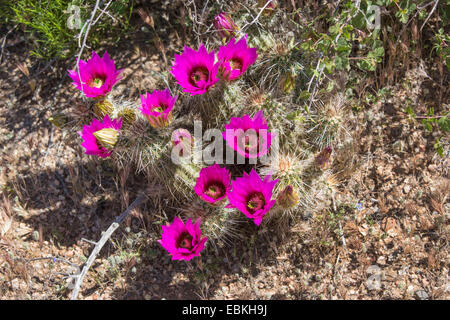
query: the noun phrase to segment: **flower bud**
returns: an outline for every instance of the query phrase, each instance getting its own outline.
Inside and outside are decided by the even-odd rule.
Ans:
[[[287,209],[292,208],[298,203],[299,199],[299,195],[295,189],[290,185],[289,185],[283,189],[279,194],[277,197],[277,202],[282,208]]]
[[[329,147],[325,147],[315,158],[315,163],[318,168],[322,170],[325,170],[331,166],[332,160],[331,153],[332,155],[332,148],[328,146]]]
[[[117,117],[120,118],[122,118],[125,124],[130,125],[134,123],[136,119],[136,114],[134,110],[130,108],[125,108],[119,112],[118,113]]]
[[[111,116],[113,112],[113,107],[112,103],[105,99],[100,99],[95,103],[94,108],[94,112],[99,118],[103,118],[106,114],[107,115]]]
[[[119,133],[116,129],[112,128],[105,128],[100,130],[93,133],[93,134],[99,143],[105,148],[109,150],[113,149],[118,140]]]
[[[224,40],[228,40],[235,36],[237,31],[239,30],[239,28],[233,21],[230,16],[223,12],[222,12],[214,18],[214,22],[213,24],[216,29],[218,32],[220,37]]]
[[[295,79],[292,75],[291,73],[287,73],[281,78],[280,83],[280,87],[283,92],[287,94],[289,94],[295,87]]]
[[[57,127],[62,127],[66,124],[68,120],[66,115],[60,113],[52,115],[49,119],[48,119],[51,123]]]

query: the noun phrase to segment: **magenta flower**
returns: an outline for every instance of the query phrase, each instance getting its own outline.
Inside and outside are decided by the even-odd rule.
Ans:
[[[102,58],[93,51],[92,54],[92,58],[87,61],[79,60],[79,74],[74,70],[68,70],[70,76],[74,82],[73,83],[78,89],[84,93],[86,97],[94,98],[104,96],[110,92],[115,83],[117,83],[120,78],[119,76],[122,70],[117,70],[113,62],[106,51]]]
[[[175,217],[171,225],[167,226],[162,226],[162,234],[161,232],[162,239],[157,241],[172,255],[172,260],[178,260],[183,259],[187,261],[191,260],[194,256],[200,256],[200,252],[204,249],[204,245],[207,240],[207,237],[201,238],[201,232],[200,227],[201,221],[199,218],[193,225],[191,219],[188,219],[185,225],[179,217]]]
[[[240,77],[248,68],[251,65],[255,62],[258,56],[256,48],[249,48],[247,45],[247,37],[245,36],[236,43],[235,38],[231,39],[228,44],[219,48],[218,55],[218,59],[221,63],[220,69],[225,80],[230,81],[234,80]]]
[[[230,184],[231,180],[229,172],[226,168],[221,168],[218,164],[214,164],[214,165],[201,169],[200,174],[195,185],[194,189],[198,196],[207,202],[212,204],[217,203],[226,198],[226,194],[231,190]]]
[[[172,97],[168,88],[162,91],[154,90],[151,96],[147,91],[146,95],[141,95],[141,106],[140,110],[148,120],[151,125],[155,128],[165,127],[171,122],[172,118],[172,109],[177,99],[177,96]]]
[[[236,208],[246,215],[248,218],[253,219],[256,225],[260,225],[264,215],[270,210],[277,200],[271,200],[273,193],[273,188],[279,180],[272,180],[270,175],[266,176],[263,181],[253,168],[249,175],[245,171],[243,177],[237,178],[232,183],[232,191],[228,193],[228,197],[230,204],[226,206],[229,208]]]
[[[219,65],[219,63],[214,63],[215,59],[215,54],[212,50],[209,54],[202,43],[197,51],[185,46],[184,52],[180,55],[175,54],[175,61],[172,67],[171,73],[176,79],[179,85],[185,90],[183,91],[191,94],[191,96],[206,93],[219,79],[217,76]]]
[[[171,140],[174,147],[177,147],[179,151],[180,156],[184,156],[185,153],[190,154],[194,143],[193,137],[192,136],[188,130],[181,128],[178,129],[174,131],[173,131]]]
[[[220,12],[214,19],[213,25],[218,32],[220,37],[223,39],[228,40],[235,35],[239,28],[233,21],[229,15],[223,12]]]
[[[112,152],[112,150],[117,141],[119,132],[122,126],[122,119],[120,118],[119,120],[115,119],[111,120],[108,115],[105,115],[102,122],[94,118],[88,127],[88,125],[84,125],[82,131],[77,132],[85,142],[80,145],[86,149],[85,153],[89,155],[96,155],[102,158],[108,157]]]
[[[225,126],[225,132],[223,132],[223,137],[226,141],[228,145],[238,152],[241,155],[247,158],[255,158],[267,154],[270,147],[273,135],[272,133],[268,132],[268,127],[263,116],[263,111],[261,110],[256,113],[252,120],[247,114],[240,118],[234,117],[230,119],[230,123]]]

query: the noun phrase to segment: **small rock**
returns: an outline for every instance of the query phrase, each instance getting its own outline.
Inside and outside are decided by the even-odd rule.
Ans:
[[[403,192],[406,194],[408,194],[410,192],[411,188],[409,185],[405,185],[403,188]]]
[[[32,237],[34,241],[39,241],[40,238],[39,233],[38,231],[34,231],[32,234]]]
[[[19,290],[20,288],[20,283],[19,279],[16,278],[11,281],[11,286],[13,290]]]
[[[381,265],[385,265],[386,263],[386,258],[384,256],[380,256],[379,258],[378,256],[377,263],[377,264]]]
[[[429,296],[426,291],[422,290],[419,290],[415,292],[415,293],[419,299],[423,300],[427,300],[429,297]]]
[[[274,293],[275,292],[268,291],[270,292],[266,292],[264,295],[266,299],[270,300],[272,297]]]

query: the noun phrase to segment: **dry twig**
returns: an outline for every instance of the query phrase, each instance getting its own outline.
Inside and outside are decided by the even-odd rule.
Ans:
[[[119,226],[121,222],[125,219],[132,210],[143,202],[148,197],[142,192],[129,207],[119,216],[116,219],[110,226],[103,234],[99,241],[95,243],[95,246],[84,266],[80,273],[73,276],[75,279],[75,283],[73,291],[72,290],[71,300],[76,300],[80,291],[83,280],[87,273],[89,269],[95,260],[100,251],[111,236]]]

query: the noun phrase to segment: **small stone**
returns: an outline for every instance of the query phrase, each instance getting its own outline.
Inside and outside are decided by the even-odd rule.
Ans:
[[[38,231],[34,231],[32,234],[32,237],[34,241],[39,241],[40,238],[39,233]]]
[[[19,290],[20,288],[20,283],[19,279],[16,278],[11,281],[11,286],[13,290]]]
[[[384,256],[380,256],[379,258],[378,256],[377,263],[377,264],[381,265],[385,265],[386,263],[386,258]]]
[[[270,300],[272,297],[274,293],[270,291],[268,293],[267,291],[264,295],[266,299]]]
[[[426,291],[422,290],[419,290],[415,292],[415,293],[419,299],[423,300],[427,300],[429,297],[428,293]]]
[[[410,192],[411,188],[409,185],[405,185],[403,188],[403,192],[406,194],[408,194]]]

